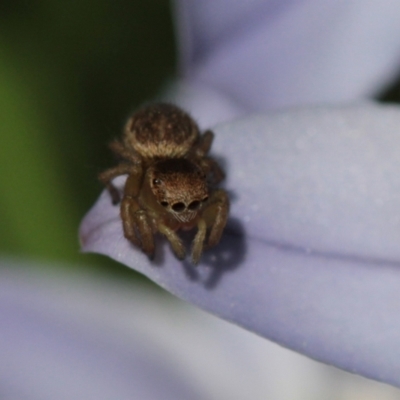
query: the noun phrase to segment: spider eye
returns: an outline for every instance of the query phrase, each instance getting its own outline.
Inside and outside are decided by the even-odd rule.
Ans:
[[[161,201],[160,203],[163,207],[167,207],[169,203],[166,201]]]
[[[181,202],[177,202],[179,203],[176,203],[172,205],[172,209],[176,212],[182,212],[185,208],[185,204]]]
[[[155,180],[154,178],[152,182],[153,184],[153,185],[157,186],[161,184],[161,180],[157,178],[155,178]]]
[[[191,202],[188,207],[189,210],[194,211],[198,209],[201,203],[199,203],[201,202],[196,200],[196,201]]]

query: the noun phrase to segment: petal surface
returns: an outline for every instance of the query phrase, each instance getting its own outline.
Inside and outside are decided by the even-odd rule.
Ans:
[[[103,192],[98,201],[82,222],[80,234],[83,250],[105,254],[144,274],[174,294],[213,313],[283,345],[316,359],[365,376],[400,386],[400,290],[400,173],[400,133],[400,111],[398,107],[365,104],[352,106],[307,108],[266,115],[257,115],[216,127],[214,153],[225,162],[227,175],[226,187],[232,198],[231,218],[222,241],[216,248],[206,253],[197,269],[186,262],[177,261],[164,241],[160,240],[155,262],[151,263],[142,253],[123,238],[118,207],[112,207],[108,193]]]
[[[399,68],[400,50],[400,5],[397,1],[366,2],[361,0],[339,1],[326,1],[310,0],[304,1],[254,0],[245,2],[224,0],[212,1],[178,1],[176,9],[178,30],[180,42],[182,71],[190,82],[207,86],[219,91],[247,110],[263,110],[302,104],[312,104],[350,101],[374,95],[395,78]]]
[[[399,397],[400,390],[339,371],[296,354],[182,302],[178,302],[158,291],[148,291],[135,284],[78,272],[66,274],[60,271],[60,266],[52,265],[44,271],[36,264],[0,258],[0,348],[1,394],[3,399],[34,400],[85,399],[151,400],[178,399],[241,400],[247,398],[262,400],[269,398],[280,400],[321,399],[329,397],[334,385],[338,400],[349,399],[349,393],[364,399],[363,392],[379,400],[393,400]]]

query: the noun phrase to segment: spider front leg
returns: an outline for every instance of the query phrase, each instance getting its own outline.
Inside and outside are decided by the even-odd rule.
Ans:
[[[207,227],[211,228],[209,236],[207,242],[207,248],[215,246],[219,242],[226,224],[228,216],[229,210],[229,199],[227,194],[224,190],[220,189],[215,191],[209,199],[209,203],[204,211],[203,210],[202,216],[206,223]]]
[[[161,222],[157,225],[157,227],[159,232],[166,236],[166,237],[170,243],[173,250],[178,259],[184,260],[186,254],[184,246],[181,240],[173,229],[169,228],[168,226]]]
[[[209,248],[214,246],[218,243],[220,239],[227,221],[229,210],[229,200],[225,191],[221,190],[217,190],[212,195],[207,206],[204,210],[201,217],[198,222],[197,225],[198,230],[192,244],[192,262],[195,266],[199,261],[204,247]],[[210,234],[208,240],[207,246],[203,246],[206,238],[207,228],[211,228]]]
[[[207,227],[206,221],[202,218],[201,217],[197,224],[198,230],[194,239],[193,238],[192,247],[192,264],[197,265],[199,261],[202,254],[205,237],[206,237]]]
[[[123,223],[123,227],[124,235],[129,241],[138,246],[151,258],[154,256],[155,247],[154,238],[149,216],[145,210],[141,209],[137,201],[130,196],[125,196],[121,203],[121,216]]]
[[[121,217],[123,225],[124,236],[135,245],[141,247],[142,251],[150,257],[153,257],[155,248],[153,232],[152,227],[148,213],[143,209],[140,206],[137,200],[139,193],[143,174],[143,170],[139,165],[131,168],[131,173],[127,179],[124,190],[124,196],[121,203]]]

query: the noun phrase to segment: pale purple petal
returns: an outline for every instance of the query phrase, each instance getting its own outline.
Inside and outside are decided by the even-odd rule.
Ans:
[[[128,304],[121,299],[117,287],[110,282],[91,282],[88,276],[68,277],[61,274],[50,276],[35,272],[36,266],[29,264],[22,270],[21,263],[0,261],[0,395],[2,399],[35,400],[63,400],[78,399],[93,400],[112,399],[127,400],[134,399],[175,400],[181,398],[204,400],[204,393],[200,386],[185,380],[185,371],[174,364],[176,360],[163,345],[146,331],[151,327],[141,325],[139,315],[154,314],[151,308],[146,306],[146,300],[149,304],[152,298],[144,293],[126,298]],[[135,314],[136,321],[131,320]]]
[[[358,99],[376,94],[397,75],[400,64],[400,3],[392,0],[374,1],[355,0],[343,1],[326,1],[313,0],[301,1],[257,0],[247,1],[211,0],[201,1],[177,1],[177,23],[180,42],[182,71],[190,83],[211,88],[218,91],[246,110],[263,110],[302,104],[334,103]]]
[[[118,208],[112,206],[108,194],[104,192],[83,221],[80,232],[83,250],[103,253],[141,272],[174,294],[211,312],[288,347],[322,361],[362,375],[400,386],[400,157],[400,108],[365,104],[338,108],[311,108],[268,115],[251,116],[216,128],[215,153],[226,161],[228,179],[226,185],[232,196],[231,220],[221,243],[206,254],[198,268],[176,260],[164,241],[159,247],[155,262],[150,263],[142,253],[123,238]]]
[[[144,400],[187,399],[242,399],[263,400],[270,398],[275,400],[322,399],[329,397],[334,384],[336,393],[341,393],[343,397],[350,390],[361,398],[363,393],[373,393],[376,399],[391,400],[399,398],[399,390],[343,372],[313,361],[201,311],[183,302],[179,302],[157,291],[144,290],[137,284],[102,278],[76,270],[73,274],[60,271],[60,266],[52,265],[45,269],[34,264],[0,259],[0,399],[33,400],[93,399]],[[50,274],[50,268],[58,272]]]

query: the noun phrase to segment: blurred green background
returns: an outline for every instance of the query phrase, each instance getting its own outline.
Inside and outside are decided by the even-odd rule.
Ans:
[[[115,273],[123,273],[129,269],[101,256],[80,254],[77,233],[80,220],[92,205],[102,189],[96,177],[98,173],[115,162],[107,147],[107,143],[120,133],[124,120],[133,108],[157,95],[165,83],[174,76],[175,58],[174,35],[169,1],[163,0],[82,0],[62,1],[56,0],[2,0],[0,7],[0,95],[1,102],[0,165],[0,250],[3,255],[24,257],[47,262],[59,261]]]

